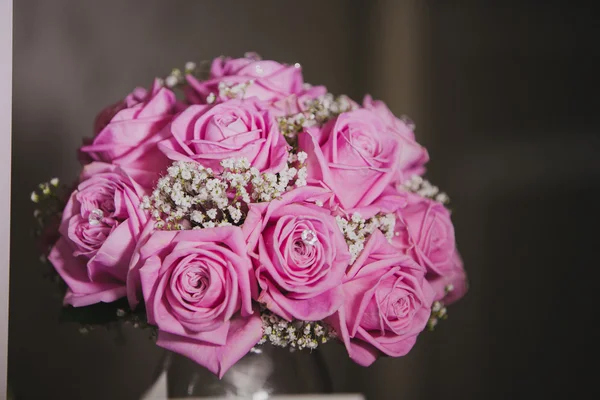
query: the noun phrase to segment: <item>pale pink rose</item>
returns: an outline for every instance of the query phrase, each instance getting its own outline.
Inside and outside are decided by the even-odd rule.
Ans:
[[[372,111],[377,114],[394,133],[403,137],[416,144],[413,129],[407,122],[396,117],[382,100],[373,100],[371,96],[367,94],[363,101],[363,107]],[[402,174],[398,179],[406,178],[415,175],[422,175],[425,171],[424,165],[429,161],[429,156],[427,150],[421,146],[415,145],[412,149],[413,154],[409,157],[412,161],[403,167]]]
[[[246,253],[246,245],[240,227],[230,226],[199,230],[169,231],[155,231],[139,249],[139,274],[149,323],[158,326],[158,345],[186,356],[205,367],[220,377],[261,339],[262,333],[260,316],[252,309],[252,296],[256,289],[256,282],[252,272],[252,265]]]
[[[252,58],[239,58],[235,59],[222,57],[213,59],[208,80],[200,81],[192,75],[185,76],[189,85],[186,89],[186,97],[191,104],[206,104],[208,96],[213,93],[216,97],[214,101],[219,102],[227,101],[230,97],[220,93],[219,85],[233,86],[253,81],[246,89],[244,93],[244,98],[255,97],[262,101],[273,102],[284,99],[292,95],[297,95],[305,92],[301,68],[268,60],[259,60]]]
[[[343,208],[348,209],[370,205],[392,183],[405,174],[405,169],[413,164],[415,155],[420,147],[417,143],[392,131],[376,113],[365,108],[343,113],[321,128],[313,127],[299,134],[299,148],[308,154],[307,166],[308,178],[311,182],[322,182],[334,191]]]
[[[275,118],[268,111],[260,109],[256,101],[250,100],[233,100],[215,105],[194,105],[190,106],[174,119],[169,129],[170,137],[159,144],[159,148],[172,160],[195,161],[214,170],[221,170],[220,161],[230,158],[238,158],[245,157],[251,165],[263,172],[271,172],[275,173],[281,171],[287,162],[289,146],[280,132]]]
[[[425,270],[409,257],[398,252],[387,240],[381,232],[375,231],[368,240],[363,251],[349,269],[343,283],[343,288],[346,299],[342,308],[332,317],[328,319],[345,345],[351,359],[363,366],[369,366],[382,354],[394,357],[404,356],[412,349],[419,333],[423,331],[430,316],[434,292],[424,276]]]
[[[63,212],[59,239],[49,255],[49,259],[69,288],[63,302],[78,307],[100,302],[111,302],[126,295],[126,280],[130,259],[140,232],[146,223],[148,218],[140,208],[140,198],[146,193],[143,188],[148,186],[149,173],[124,169],[116,165],[94,162],[83,167],[81,182],[71,196]]]
[[[274,313],[288,320],[296,319],[305,320],[320,320],[334,313],[342,304],[344,300],[340,285],[350,258],[347,245],[335,219],[328,210],[317,206],[310,200],[327,198],[330,194],[325,189],[304,187],[285,193],[281,199],[266,203],[252,203],[242,229],[247,238],[249,253],[252,258],[261,292],[257,300]]]
[[[95,137],[90,141],[85,142],[80,151],[84,156],[91,160],[107,162],[133,168],[159,173],[168,166],[169,161],[157,148],[157,143],[166,137],[163,130],[177,112],[181,109],[181,105],[177,104],[174,93],[156,81],[148,92],[142,88],[137,88],[121,102],[108,107],[98,115],[95,125]]]

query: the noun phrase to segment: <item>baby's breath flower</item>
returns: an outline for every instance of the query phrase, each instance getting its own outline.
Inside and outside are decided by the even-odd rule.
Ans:
[[[415,175],[401,185],[400,184],[400,189],[406,190],[410,192],[415,193],[423,197],[427,198],[432,199],[443,204],[448,204],[450,200],[447,194],[440,191],[438,187],[433,185],[428,181],[417,175]]]
[[[335,98],[330,92],[315,99],[308,100],[304,105],[304,111],[299,113],[285,116],[278,118],[278,124],[281,132],[292,146],[296,147],[296,138],[297,134],[306,128],[317,125],[322,125],[329,120],[344,112],[352,110],[355,106],[348,97],[343,95]],[[299,154],[298,161],[303,162],[302,158],[306,159]]]
[[[306,160],[308,156],[306,152],[300,151],[297,156],[298,161],[303,164]]]
[[[318,347],[319,344],[323,344],[335,337],[335,333],[330,326],[321,321],[302,321],[296,320],[289,322],[265,309],[261,309],[261,318],[263,326],[263,335],[258,344],[260,345],[268,342],[272,345],[279,347],[289,348],[291,351],[307,349],[312,350]]]
[[[336,221],[346,240],[351,257],[351,265],[356,260],[364,248],[365,242],[374,231],[378,229],[384,234],[390,242],[394,236],[395,218],[394,214],[378,214],[368,219],[363,219],[359,213],[354,213],[349,220],[340,216],[336,216]]]
[[[431,332],[436,327],[440,320],[448,319],[447,309],[442,301],[435,301],[432,306],[431,310],[431,314],[427,326]]]
[[[185,69],[188,74],[196,69],[196,63],[190,61],[185,64]]]
[[[250,80],[248,81],[235,84],[230,84],[224,81],[221,81],[218,86],[219,92],[219,96],[222,98],[228,98],[232,99],[237,98],[243,98],[248,87],[254,83],[254,80]]]
[[[160,178],[151,196],[143,199],[141,207],[148,210],[157,221],[164,221],[160,228],[169,229],[184,229],[209,228],[217,226],[239,225],[243,223],[250,201],[272,201],[296,185],[303,184],[302,177],[306,177],[306,167],[299,168],[296,160],[278,173],[262,173],[251,165],[247,158],[238,159],[226,159],[221,162],[222,172],[217,173],[197,163],[180,161],[173,163],[167,170],[167,175]],[[190,222],[185,224],[176,221],[184,220]]]

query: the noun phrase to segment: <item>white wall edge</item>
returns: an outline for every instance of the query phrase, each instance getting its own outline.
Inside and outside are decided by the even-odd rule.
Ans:
[[[8,326],[9,271],[10,227],[11,142],[12,71],[12,29],[13,7],[12,0],[0,0],[0,53],[2,57],[2,63],[0,63],[0,161],[2,165],[0,169],[0,219],[1,223],[0,234],[0,372],[0,398],[5,398],[7,391],[7,372]]]

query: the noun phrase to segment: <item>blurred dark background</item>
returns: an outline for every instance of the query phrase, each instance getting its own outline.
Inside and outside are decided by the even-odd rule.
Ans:
[[[116,332],[80,335],[74,326],[57,323],[61,299],[53,295],[51,284],[43,281],[30,234],[33,221],[29,193],[40,182],[58,176],[68,181],[80,172],[75,154],[82,137],[90,135],[95,114],[136,87],[191,60],[199,61],[223,54],[237,56],[253,49],[266,58],[303,65],[305,80],[361,100],[365,92],[384,100],[397,115],[406,114],[416,121],[418,138],[431,152],[428,178],[450,194],[459,247],[472,285],[467,297],[449,309],[450,317],[432,333],[423,334],[414,350],[402,359],[380,359],[371,369],[360,368],[347,359],[342,346],[325,346],[337,392],[362,392],[370,399],[453,399],[600,398],[596,375],[599,363],[597,319],[599,224],[597,205],[600,186],[600,141],[598,117],[598,14],[575,1],[499,1],[305,0],[301,2],[261,1],[117,1],[19,0],[14,3],[13,158],[9,365],[9,382],[17,399],[137,399],[149,384],[161,352],[142,332],[127,328],[122,333],[125,343],[115,343]]]

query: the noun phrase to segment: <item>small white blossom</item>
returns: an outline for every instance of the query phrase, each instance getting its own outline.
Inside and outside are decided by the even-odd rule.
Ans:
[[[306,160],[308,156],[304,151],[300,151],[297,156],[299,162],[303,164]]]
[[[187,170],[189,169],[185,169],[181,171],[181,175],[182,179],[187,180],[191,179],[192,177],[191,171]]]
[[[167,173],[172,177],[177,177],[179,174],[180,170],[178,166],[177,165],[173,165],[168,168],[167,169]]]
[[[225,159],[220,162],[221,166],[225,169],[233,169],[234,167],[234,159]]]
[[[204,221],[204,215],[201,211],[195,210],[194,210],[191,215],[191,219],[192,221],[200,224],[201,223]]]
[[[172,75],[169,75],[165,80],[166,85],[170,88],[171,88],[177,85],[179,81],[178,78]]]
[[[290,348],[290,351],[307,349],[312,350],[318,347],[319,343],[325,343],[330,339],[337,336],[331,327],[320,321],[302,321],[296,320],[289,322],[277,316],[264,308],[261,312],[261,318],[263,326],[263,335],[259,343],[264,343],[269,342],[271,345]]]
[[[185,70],[189,72],[194,71],[196,68],[196,63],[190,61],[185,64]]]
[[[440,191],[438,187],[433,185],[428,181],[417,175],[415,175],[401,185],[399,185],[399,189],[408,191],[419,195],[426,198],[432,199],[440,203],[445,204],[449,203],[450,200],[447,194]]]
[[[215,209],[211,209],[207,211],[206,210],[206,214],[209,218],[214,220],[216,218],[217,214],[217,210]]]

